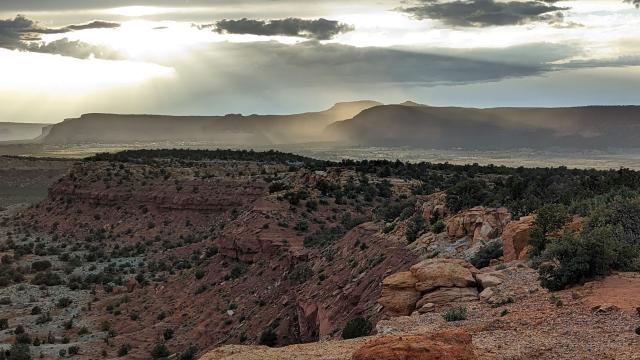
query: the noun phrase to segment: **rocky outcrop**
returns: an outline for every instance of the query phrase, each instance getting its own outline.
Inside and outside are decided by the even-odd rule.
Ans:
[[[499,237],[506,225],[510,222],[511,216],[507,209],[503,208],[495,208],[476,207],[460,213],[450,218],[446,222],[446,231],[449,236],[455,238],[459,238],[467,236],[472,239],[472,245],[482,241],[485,241]]]
[[[472,342],[472,337],[466,331],[459,329],[452,329],[428,335],[385,336],[371,341],[365,344],[354,353],[351,358],[353,360],[395,360],[399,359],[410,360],[434,360],[438,359],[467,360],[476,359]]]
[[[416,206],[420,211],[424,218],[428,220],[435,216],[440,219],[443,219],[449,215],[449,211],[446,207],[446,192],[442,191],[428,195],[418,197]]]
[[[475,285],[475,280],[472,273],[464,261],[455,259],[430,259],[421,262],[411,267],[411,272],[417,280],[415,287],[417,291],[426,292],[443,287],[467,287]]]
[[[501,284],[503,281],[500,277],[499,273],[495,272],[497,273],[480,273],[476,275],[476,279],[480,286],[484,289],[492,287],[494,287]]]
[[[378,302],[382,305],[385,313],[391,316],[409,315],[416,309],[423,312],[432,311],[436,306],[440,306],[455,302],[473,301],[478,299],[477,281],[474,275],[479,272],[472,265],[461,259],[444,259],[438,258],[425,260],[412,266],[409,271],[400,272],[387,277],[383,280],[383,288],[381,296]],[[432,304],[424,308],[423,307],[428,304]]]
[[[418,302],[416,305],[419,309],[425,304],[432,303],[438,305],[444,305],[455,302],[466,302],[478,300],[478,290],[474,287],[450,287],[448,288],[444,287],[424,294],[422,298]]]
[[[507,262],[526,258],[527,248],[530,240],[529,231],[534,225],[535,220],[535,216],[526,216],[511,222],[505,227],[501,237],[503,242],[504,261]]]
[[[388,277],[383,280],[383,289],[380,298],[378,302],[383,305],[387,312],[392,315],[408,315],[412,313],[421,294],[415,287],[418,280],[410,271],[405,271],[394,274]]]

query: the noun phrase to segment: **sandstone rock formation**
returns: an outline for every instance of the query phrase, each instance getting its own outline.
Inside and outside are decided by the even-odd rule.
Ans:
[[[425,292],[444,287],[467,287],[475,285],[475,280],[472,273],[469,268],[464,266],[462,261],[450,259],[429,259],[412,266],[410,270],[417,280],[415,287],[419,292]]]
[[[479,273],[475,277],[480,286],[484,289],[497,286],[503,282],[498,273]]]
[[[422,294],[414,288],[418,280],[409,270],[391,275],[383,280],[383,287],[380,298],[378,302],[383,305],[387,312],[392,315],[409,315],[415,309],[416,303]]]
[[[502,234],[504,261],[507,262],[526,258],[527,248],[530,239],[529,230],[533,227],[535,220],[535,216],[526,216],[519,219],[520,220],[513,221],[507,224]]]
[[[386,336],[371,341],[365,344],[352,355],[352,360],[395,360],[399,359],[408,360],[434,360],[438,359],[465,360],[476,359],[472,343],[472,337],[466,331],[459,329],[452,329],[429,335]]]
[[[446,230],[448,235],[455,238],[459,238],[469,236],[472,240],[472,244],[496,238],[502,233],[505,227],[511,221],[511,216],[507,209],[503,208],[495,208],[475,207],[466,211],[460,213],[450,218],[446,222]]]
[[[418,302],[416,306],[421,307],[423,304],[432,303],[440,305],[444,305],[455,302],[465,302],[477,300],[479,295],[477,289],[474,287],[452,287],[448,288],[444,287],[424,294],[422,298]]]
[[[478,299],[477,281],[474,276],[479,272],[472,265],[461,259],[448,259],[437,258],[425,260],[412,266],[409,271],[400,272],[384,278],[382,293],[378,302],[382,305],[386,313],[391,316],[410,315],[416,308],[420,312],[429,312],[434,310],[435,306],[440,306],[455,302],[473,301]]]
[[[443,191],[423,196],[417,196],[417,202],[416,206],[421,212],[423,217],[428,220],[432,218],[434,215],[441,219],[443,219],[449,215],[449,212],[445,204],[446,196],[446,192]]]

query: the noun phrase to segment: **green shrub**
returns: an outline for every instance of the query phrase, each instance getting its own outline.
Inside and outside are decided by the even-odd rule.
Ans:
[[[538,210],[536,219],[533,227],[529,230],[530,238],[529,243],[531,246],[531,256],[539,256],[545,249],[550,241],[548,237],[550,233],[560,230],[569,219],[568,209],[563,204],[546,204]]]
[[[174,335],[174,330],[170,328],[168,328],[163,331],[163,337],[165,341],[172,339]]]
[[[156,344],[153,348],[150,354],[153,359],[158,359],[167,358],[170,354],[169,350],[167,348],[164,344]]]
[[[281,182],[279,182],[275,181],[277,182],[272,182],[269,187],[269,192],[272,193],[278,192],[289,189],[289,186]]]
[[[492,259],[497,259],[503,256],[503,244],[499,241],[495,241],[483,246],[482,246],[470,260],[471,263],[477,268],[483,268],[489,266]]]
[[[474,179],[467,179],[459,182],[447,190],[445,202],[447,208],[455,213],[465,209],[484,204],[489,197],[489,193],[487,190],[487,184],[485,181]]]
[[[261,335],[259,340],[259,344],[271,347],[275,346],[278,342],[278,338],[277,335],[274,330],[270,327],[264,329]]]
[[[300,263],[295,265],[293,269],[289,275],[289,280],[294,281],[298,283],[303,283],[313,276],[313,271],[308,263]]]
[[[361,316],[357,316],[346,323],[343,329],[342,334],[342,339],[350,339],[370,335],[373,326],[371,322],[367,319]]]
[[[9,353],[6,360],[30,360],[32,359],[30,350],[30,346],[27,344],[21,343],[13,344],[9,350]]]
[[[562,307],[564,304],[561,298],[555,295],[551,295],[549,298],[549,302],[553,304],[557,307]]]
[[[434,233],[438,234],[443,232],[446,228],[446,226],[442,219],[438,219],[436,222],[431,225],[431,231]]]
[[[194,345],[190,345],[185,351],[180,354],[179,359],[180,360],[195,360],[196,355],[198,351],[198,347]]]
[[[539,277],[542,286],[552,291],[564,289],[568,285],[580,283],[599,275],[604,275],[617,268],[623,268],[631,263],[633,259],[637,257],[637,249],[633,249],[627,244],[623,244],[619,239],[614,228],[609,226],[585,231],[578,235],[566,234],[562,238],[550,243],[544,255],[549,261],[543,263],[539,268]]]
[[[128,354],[131,349],[132,348],[130,344],[126,343],[125,343],[120,346],[120,347],[117,354],[118,354],[118,357],[122,357]]]
[[[342,226],[338,226],[330,228],[324,227],[326,226],[321,226],[320,228],[311,234],[307,235],[304,240],[304,246],[307,247],[323,248],[327,247],[331,245],[343,237],[346,232]]]
[[[31,264],[31,268],[33,272],[38,272],[47,270],[51,268],[52,266],[51,262],[47,260],[41,260],[39,261],[35,261]]]
[[[57,300],[56,306],[59,308],[65,308],[72,304],[73,302],[74,301],[70,298],[66,297],[63,297]]]
[[[200,268],[197,268],[195,272],[195,278],[198,280],[202,279],[204,277],[205,273],[204,269]]]
[[[35,323],[38,324],[43,324],[52,321],[52,318],[49,312],[45,312],[47,313],[40,314],[36,319]]]
[[[21,344],[31,344],[32,342],[32,340],[28,333],[20,333],[18,334],[16,334],[15,339],[16,343]]]
[[[408,223],[405,231],[405,235],[408,243],[413,243],[418,237],[425,227],[425,221],[423,217],[419,214],[414,214],[410,219]]]
[[[42,285],[51,286],[62,285],[63,281],[61,277],[57,274],[52,272],[45,272],[37,273],[32,280],[31,283],[35,285]]]
[[[468,319],[467,318],[467,310],[465,307],[459,306],[461,307],[456,307],[448,309],[443,315],[444,320],[448,322],[459,321]]]
[[[70,346],[67,350],[69,355],[72,356],[79,354],[79,346]]]

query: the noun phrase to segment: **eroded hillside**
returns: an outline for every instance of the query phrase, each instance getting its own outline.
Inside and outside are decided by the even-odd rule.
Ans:
[[[611,298],[607,290],[635,286],[638,276],[630,273],[573,291],[564,289],[618,270],[636,271],[638,243],[634,214],[640,213],[637,197],[638,173],[628,170],[608,171],[462,166],[375,161],[331,163],[278,152],[155,150],[100,155],[80,162],[50,188],[47,199],[14,215],[4,214],[0,229],[2,242],[0,340],[13,353],[25,351],[48,358],[73,355],[79,358],[122,357],[134,359],[162,358],[175,354],[181,359],[193,359],[223,345],[280,346],[321,341],[318,345],[286,347],[280,351],[262,347],[223,347],[208,354],[206,358],[299,358],[323,353],[328,358],[371,358],[387,347],[387,338],[359,351],[367,339],[342,343],[335,340],[374,333],[378,336],[436,332],[460,326],[470,340],[455,351],[487,358],[558,357],[589,353],[582,343],[597,330],[607,338],[619,334],[609,347],[593,347],[594,354],[612,354],[614,359],[635,352],[633,301],[621,301],[634,291]],[[567,332],[580,332],[557,345],[565,352],[544,350],[544,344]],[[450,333],[419,340],[449,348]],[[495,345],[501,336],[511,336],[509,347]],[[538,342],[528,343],[526,337],[538,334]],[[590,321],[598,324],[593,330],[584,328]],[[581,250],[581,257],[563,255]],[[528,332],[535,325],[543,329],[536,333]]]

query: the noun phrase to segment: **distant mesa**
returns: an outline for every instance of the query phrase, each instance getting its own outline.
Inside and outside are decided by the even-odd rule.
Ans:
[[[372,101],[339,102],[325,111],[285,115],[253,115],[229,114],[222,116],[193,116],[86,114],[42,129],[42,135],[36,141],[46,144],[77,144],[88,143],[123,144],[153,142],[200,142],[210,144],[260,145],[300,144],[319,141],[340,144],[372,146],[409,146],[427,148],[503,149],[516,148],[640,148],[640,106],[596,106],[553,108],[488,108],[436,107],[411,101],[387,105]]]
[[[36,138],[42,134],[42,129],[48,124],[32,123],[0,122],[0,141],[13,141],[32,140]]]
[[[567,148],[603,148],[607,147],[626,148],[640,147],[640,106],[597,106],[554,108],[491,108],[483,109],[452,107],[436,107],[421,105],[411,102],[406,102],[401,104],[378,106],[363,111],[351,119],[337,122],[328,126],[324,134],[335,141],[366,145],[385,146],[410,146],[434,148],[546,148],[550,147]]]
[[[47,129],[47,134],[40,140],[47,144],[89,143],[120,143],[166,141],[182,141],[217,142],[231,144],[245,144],[249,145],[299,143],[318,140],[318,135],[323,133],[324,127],[336,121],[352,118],[363,110],[381,104],[373,101],[341,102],[324,111],[287,115],[256,115],[244,116],[240,114],[229,114],[222,116],[177,116],[155,115],[125,115],[96,113],[83,115],[79,118],[68,119]]]

